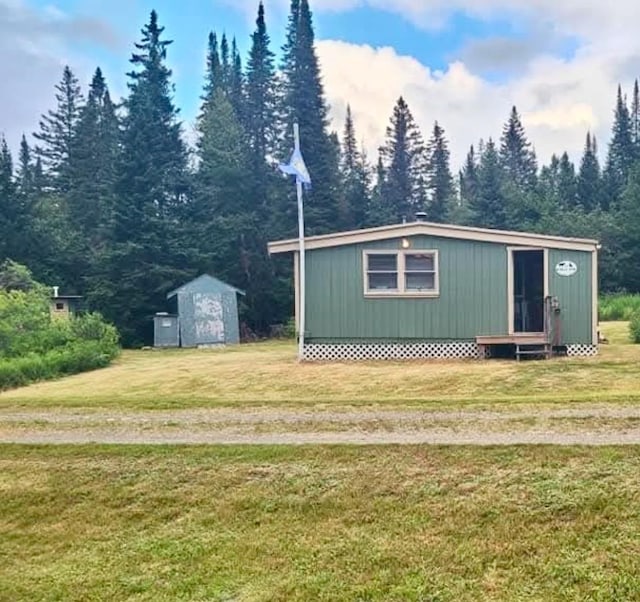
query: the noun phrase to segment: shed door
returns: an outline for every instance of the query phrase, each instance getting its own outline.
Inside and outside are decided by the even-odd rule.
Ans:
[[[223,308],[222,295],[214,293],[194,293],[192,297],[193,301],[193,309],[196,345],[224,344],[225,340],[224,312]]]

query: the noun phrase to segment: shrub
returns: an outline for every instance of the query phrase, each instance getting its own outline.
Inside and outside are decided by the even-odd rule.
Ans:
[[[116,328],[105,322],[99,314],[87,314],[68,320],[50,318],[48,294],[42,286],[26,291],[0,291],[0,390],[26,385],[40,380],[51,379],[107,366],[119,353],[119,337]]]
[[[632,342],[636,344],[640,344],[640,311],[636,311],[631,317],[629,328],[630,328],[630,333]]]
[[[118,347],[110,347],[99,341],[85,341],[70,344],[62,348],[55,349],[41,355],[37,354],[32,354],[22,357],[0,360],[0,390],[24,386],[38,381],[52,379],[96,369],[107,367],[117,355]]]
[[[604,296],[599,299],[599,319],[602,321],[627,321],[631,319],[632,315],[640,311],[640,295],[635,295],[629,294],[619,293]]]

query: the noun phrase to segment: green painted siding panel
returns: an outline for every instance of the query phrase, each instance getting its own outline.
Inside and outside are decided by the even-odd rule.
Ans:
[[[591,253],[574,251],[551,250],[549,254],[550,286],[550,295],[558,298],[561,310],[561,336],[562,344],[592,344],[593,332],[592,262],[594,257]],[[578,272],[573,276],[560,276],[555,272],[556,265],[563,261],[573,261],[578,267]]]
[[[412,249],[417,250],[439,250],[440,297],[435,299],[368,299],[364,297],[363,250],[399,249],[401,241],[397,239],[365,244],[310,251],[307,256],[307,337],[313,341],[347,341],[411,339],[420,340],[472,340],[479,335],[495,335],[506,334],[508,330],[507,303],[507,251],[504,245],[421,236],[412,238]]]

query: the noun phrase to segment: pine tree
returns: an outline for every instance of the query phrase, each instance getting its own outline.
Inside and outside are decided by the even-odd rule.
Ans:
[[[308,233],[317,234],[329,232],[335,229],[339,214],[338,197],[338,175],[336,167],[337,157],[328,133],[328,113],[314,40],[315,36],[308,0],[292,0],[285,44],[283,48],[281,113],[283,117],[284,144],[279,152],[287,159],[293,147],[292,140],[293,125],[297,122],[299,126],[302,150],[312,181],[312,188],[305,197],[305,215]],[[293,234],[296,229],[296,210],[295,195],[289,194],[286,200],[286,205],[279,210],[285,221],[282,234]]]
[[[385,178],[382,188],[383,202],[388,206],[388,213],[395,222],[403,220],[412,221],[416,212],[425,210],[425,185],[428,177],[424,143],[419,129],[404,98],[400,97],[396,104],[386,135],[386,143],[380,150],[385,170]]]
[[[130,344],[149,340],[152,328],[150,319],[154,312],[164,308],[163,294],[191,275],[181,245],[180,217],[184,209],[186,189],[186,152],[181,137],[181,127],[171,95],[171,72],[165,63],[169,41],[163,39],[156,12],[152,11],[149,23],[142,29],[142,38],[131,58],[134,69],[130,72],[129,95],[124,102],[125,114],[123,122],[122,143],[116,187],[114,225],[115,247],[105,263],[106,273],[99,274],[93,283],[92,298],[119,327],[125,343]]]
[[[632,137],[632,125],[630,113],[625,99],[622,94],[622,90],[619,85],[618,91],[612,135],[604,175],[606,194],[601,195],[602,208],[607,211],[611,205],[618,202],[626,186],[630,170],[633,163],[635,154]]]
[[[506,200],[503,191],[503,172],[501,168],[499,155],[493,140],[489,139],[481,156],[478,171],[478,190],[476,198],[470,205],[474,225],[482,227],[501,229],[506,228],[507,220]]]
[[[601,205],[602,191],[602,186],[600,166],[597,156],[597,148],[596,139],[588,133],[578,176],[577,185],[577,200],[578,204],[583,210],[588,212],[596,209]]]
[[[454,187],[453,178],[450,167],[450,154],[444,132],[436,121],[433,132],[427,148],[427,166],[428,170],[427,183],[429,194],[429,202],[427,208],[428,217],[430,221],[443,223],[447,221],[450,216],[453,207]]]
[[[350,230],[363,228],[367,220],[367,210],[369,203],[370,176],[364,153],[359,151],[356,140],[355,128],[350,105],[348,105],[343,136],[341,159],[342,187],[344,199],[341,214],[341,229]]]
[[[501,140],[500,155],[500,161],[506,180],[517,190],[523,192],[530,192],[535,188],[537,177],[537,163],[535,155],[527,138],[519,115],[514,105],[509,119],[504,128]]]
[[[62,80],[56,87],[56,109],[50,111],[41,118],[39,131],[34,133],[34,137],[40,142],[40,146],[36,147],[36,151],[50,180],[51,187],[58,192],[67,192],[70,186],[68,170],[73,139],[83,102],[83,99],[79,82],[68,66],[64,68]]]

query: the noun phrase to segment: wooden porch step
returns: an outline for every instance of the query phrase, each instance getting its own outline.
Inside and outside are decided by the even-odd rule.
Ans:
[[[486,345],[484,346],[494,345],[550,345],[549,337],[543,333],[535,334],[519,334],[511,335],[489,336],[480,336],[476,337],[476,343],[479,345]]]

